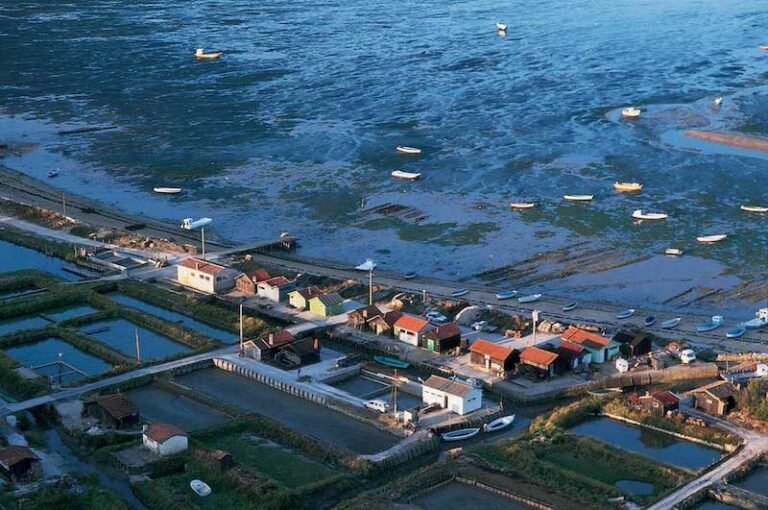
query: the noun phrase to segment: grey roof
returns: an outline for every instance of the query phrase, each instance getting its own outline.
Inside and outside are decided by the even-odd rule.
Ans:
[[[334,292],[326,294],[316,297],[326,306],[330,306],[344,303],[343,302],[343,298],[338,294]]]
[[[431,375],[424,383],[425,386],[453,395],[461,397],[465,396],[474,389],[468,384],[450,380],[436,375]]]

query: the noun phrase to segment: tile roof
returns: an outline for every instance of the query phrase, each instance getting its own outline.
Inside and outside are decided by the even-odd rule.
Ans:
[[[650,395],[642,396],[639,398],[653,398],[659,401],[666,406],[673,406],[679,404],[679,399],[676,395],[669,391],[655,391]]]
[[[611,340],[598,334],[594,333],[572,326],[570,326],[561,336],[562,339],[585,346],[585,347],[593,349],[600,349],[605,347],[609,344]]]
[[[182,436],[187,437],[186,432],[172,424],[162,423],[152,423],[146,427],[146,429],[143,434],[157,443],[162,443],[174,436]]]
[[[449,323],[443,325],[437,326],[432,329],[426,333],[426,336],[440,340],[444,340],[450,338],[461,335],[461,331],[456,323]]]
[[[585,349],[584,346],[567,341],[562,341],[556,350],[559,356],[563,357],[567,360],[572,360],[576,358],[582,354]]]
[[[302,296],[305,300],[309,300],[315,297],[322,295],[323,292],[316,286],[311,286],[302,290],[293,291],[297,293]]]
[[[366,320],[370,320],[376,317],[382,316],[383,314],[381,310],[377,306],[373,305],[368,305],[352,311],[347,315],[351,316],[355,316],[360,317]]]
[[[114,419],[118,420],[138,413],[139,411],[138,407],[123,394],[119,393],[116,393],[96,398],[95,402]]]
[[[196,270],[206,274],[214,275],[228,268],[227,267],[207,261],[195,258],[196,257],[188,257],[177,264],[187,268]]]
[[[260,268],[253,271],[246,272],[246,276],[254,282],[258,283],[264,281],[269,280],[271,277],[267,270],[263,268]]]
[[[693,390],[694,393],[705,392],[709,394],[713,397],[722,400],[733,397],[737,394],[737,390],[733,384],[728,381],[718,381],[713,383],[712,383]]]
[[[383,318],[385,322],[390,328],[394,326],[399,319],[403,316],[403,313],[398,311],[392,311],[385,313]]]
[[[456,396],[463,397],[470,393],[474,388],[468,384],[451,380],[436,375],[432,375],[424,382],[424,386]]]
[[[545,366],[549,366],[558,358],[558,354],[533,346],[529,346],[523,350],[520,356],[520,361]]]
[[[395,322],[394,326],[401,329],[412,332],[419,332],[429,325],[429,321],[413,315],[404,314]]]
[[[268,347],[278,347],[282,345],[290,344],[294,339],[294,335],[289,331],[285,329],[280,330],[262,335],[260,338]]]
[[[285,276],[278,276],[276,277],[270,278],[264,281],[260,282],[271,287],[278,287],[287,285],[291,283]]]
[[[6,469],[10,469],[13,466],[26,459],[37,460],[41,460],[30,448],[23,446],[17,446],[11,445],[0,449],[0,462]]]
[[[499,345],[484,339],[476,339],[470,347],[470,351],[489,356],[494,359],[498,359],[505,360],[513,354],[513,349]]]

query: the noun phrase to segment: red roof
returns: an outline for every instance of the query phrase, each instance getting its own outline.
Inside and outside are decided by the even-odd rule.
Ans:
[[[272,333],[265,334],[260,338],[265,342],[270,346],[274,347],[286,344],[290,344],[294,339],[294,335],[289,331],[285,329],[282,329]]]
[[[310,287],[296,291],[307,301],[313,298],[323,294],[322,290],[315,286],[310,286]]]
[[[247,272],[246,275],[254,282],[258,283],[264,281],[269,280],[271,277],[267,270],[263,268],[259,268],[259,269],[252,271]]]
[[[523,350],[520,356],[520,361],[545,366],[549,366],[558,358],[558,354],[538,348],[539,347],[531,346]]]
[[[419,332],[429,325],[429,321],[415,316],[405,314],[395,322],[394,326],[401,329],[412,332]]]
[[[26,459],[29,459],[33,461],[37,461],[41,459],[30,449],[24,446],[18,446],[10,445],[0,449],[0,464],[9,469],[20,462]]]
[[[458,326],[454,323],[449,323],[435,327],[427,333],[431,336],[433,336],[439,340],[444,340],[453,337],[461,335],[461,331]]]
[[[472,344],[469,351],[489,356],[491,358],[501,360],[506,360],[509,356],[513,354],[513,350],[509,348],[494,343],[484,339],[477,339]]]
[[[573,352],[575,354],[581,354],[584,350],[584,346],[568,341],[563,341],[558,348],[560,350]]]
[[[670,391],[656,391],[651,394],[655,399],[659,401],[666,406],[674,406],[679,404],[679,398]]]
[[[561,338],[577,344],[583,345],[588,348],[596,349],[600,349],[606,346],[610,343],[610,339],[597,334],[572,326],[571,325],[561,336]]]
[[[262,282],[259,282],[273,287],[277,287],[289,284],[291,282],[284,276],[278,276],[266,280]]]
[[[162,443],[174,436],[180,436],[187,437],[187,434],[182,430],[174,425],[165,423],[154,423],[147,426],[146,430],[144,431],[144,435],[158,443]]]
[[[221,265],[199,259],[192,257],[188,257],[177,264],[190,269],[193,269],[207,274],[214,275],[228,268]]]

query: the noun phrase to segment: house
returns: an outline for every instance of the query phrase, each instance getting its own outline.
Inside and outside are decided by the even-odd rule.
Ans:
[[[188,435],[182,430],[174,425],[165,423],[154,423],[149,425],[145,426],[142,436],[144,446],[154,453],[163,456],[172,454],[187,450],[188,446]]]
[[[279,276],[257,283],[257,295],[274,302],[287,301],[289,293],[295,290],[295,282],[289,281],[285,276]]]
[[[322,295],[323,293],[318,287],[312,286],[307,288],[290,292],[288,296],[289,305],[299,310],[307,310],[309,307],[309,301],[313,298]]]
[[[265,269],[261,268],[254,271],[249,271],[238,276],[235,281],[235,288],[244,293],[253,295],[257,293],[257,284],[270,279],[271,277]]]
[[[193,257],[188,257],[177,264],[177,280],[183,285],[204,292],[212,294],[232,289],[235,285],[235,280],[241,273],[234,269],[218,264]]]
[[[533,346],[528,346],[520,353],[520,365],[525,366],[517,368],[520,369],[531,371],[540,378],[547,378],[556,375],[556,362],[559,357],[557,353],[552,352]]]
[[[619,344],[619,349],[622,356],[629,358],[640,356],[646,354],[652,350],[652,343],[651,336],[641,331],[631,331],[629,332],[621,331],[615,335],[612,340]]]
[[[449,323],[434,327],[422,335],[419,346],[428,350],[442,353],[459,346],[461,341],[461,331],[456,323]]]
[[[42,469],[40,463],[40,459],[29,447],[9,445],[0,449],[0,473],[7,479],[13,482],[27,481],[31,481],[40,477],[42,473]]]
[[[676,395],[669,391],[656,391],[639,397],[639,405],[647,413],[657,416],[665,416],[668,412],[679,409],[679,399]]]
[[[519,362],[520,354],[518,350],[499,345],[484,339],[476,339],[470,347],[470,363],[474,365],[497,374],[503,374],[513,369],[515,365]]]
[[[275,355],[275,360],[280,362],[292,368],[310,364],[320,361],[320,339],[307,337],[293,342],[281,348]]]
[[[331,293],[323,294],[310,299],[309,304],[309,311],[314,314],[319,316],[328,317],[340,314],[343,312],[343,298],[338,293],[332,292]]]
[[[84,401],[83,412],[86,415],[98,420],[104,425],[110,428],[117,429],[125,429],[138,424],[140,415],[138,407],[123,394],[119,393],[89,398]]]
[[[287,345],[291,344],[294,340],[294,335],[288,330],[283,329],[278,331],[265,334],[258,338],[249,340],[243,343],[243,356],[260,361],[264,361],[272,359],[278,351]]]
[[[591,354],[584,346],[568,341],[562,341],[555,351],[559,356],[558,360],[562,370],[578,370],[581,366],[585,366],[589,364],[591,360]]]
[[[591,355],[591,362],[600,364],[615,358],[619,353],[619,344],[601,335],[572,326],[561,335],[562,340],[568,341],[583,346]]]
[[[403,316],[403,313],[398,311],[389,311],[378,317],[371,319],[368,324],[370,329],[378,335],[382,335],[393,331],[395,323]]]
[[[403,342],[414,346],[418,346],[424,333],[425,333],[430,324],[428,320],[413,315],[403,314],[394,324],[393,331],[396,338]]]
[[[730,381],[718,381],[713,383],[703,386],[692,391],[694,407],[712,415],[726,415],[735,407],[738,390]]]
[[[423,387],[422,399],[423,403],[429,405],[436,404],[443,408],[447,409],[460,415],[468,414],[478,409],[482,406],[482,388],[476,388],[469,384],[432,375],[424,382]]]
[[[347,324],[348,326],[362,330],[368,329],[370,321],[378,317],[383,317],[384,313],[375,305],[369,305],[352,311],[348,313],[348,317]]]

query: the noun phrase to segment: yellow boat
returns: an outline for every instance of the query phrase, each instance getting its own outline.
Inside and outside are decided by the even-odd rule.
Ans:
[[[205,53],[203,49],[202,48],[198,48],[195,53],[195,57],[199,59],[215,59],[219,58],[222,54],[224,52],[221,52]]]
[[[642,190],[643,184],[638,183],[634,182],[631,183],[627,182],[615,182],[613,186],[616,191],[621,192],[638,192]]]

